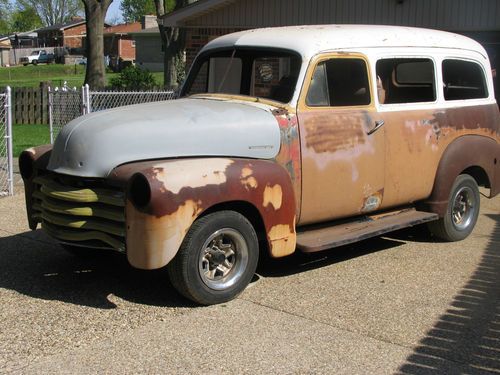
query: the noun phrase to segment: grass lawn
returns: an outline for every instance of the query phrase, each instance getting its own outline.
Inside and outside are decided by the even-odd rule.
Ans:
[[[17,87],[37,87],[43,81],[51,81],[53,86],[62,86],[65,80],[69,86],[82,87],[85,75],[85,66],[81,65],[41,64],[36,66],[32,65],[25,66],[3,67],[0,68],[0,87],[6,86]],[[159,85],[163,84],[163,72],[152,73]],[[106,73],[107,80],[119,74],[117,73]]]
[[[15,124],[13,127],[13,151],[14,157],[18,157],[21,152],[26,149],[30,147],[46,144],[50,143],[50,136],[49,125],[28,125]]]

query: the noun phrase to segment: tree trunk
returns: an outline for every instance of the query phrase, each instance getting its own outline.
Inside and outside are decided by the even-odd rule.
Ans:
[[[164,54],[164,86],[169,89],[171,88],[175,89],[178,87],[176,63],[180,56],[185,44],[185,30],[179,28],[165,27],[160,22],[159,27]],[[165,15],[167,12],[165,8],[163,0],[154,0],[158,19]],[[194,0],[176,0],[175,2],[174,11],[179,9],[196,1]]]
[[[169,28],[165,28],[163,25],[159,25],[160,34],[161,36],[164,53],[164,86],[169,89],[176,89],[178,85],[177,76],[176,63],[180,53],[179,48],[179,40],[181,31],[178,29]]]
[[[105,75],[104,52],[103,31],[105,18],[108,8],[112,1],[113,0],[82,0],[85,6],[86,23],[87,35],[86,40],[87,62],[86,68],[85,83],[89,85],[91,89],[100,89],[106,86]]]

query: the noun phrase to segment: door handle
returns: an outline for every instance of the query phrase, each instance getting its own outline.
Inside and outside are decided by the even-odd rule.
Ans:
[[[385,121],[383,120],[377,120],[379,121],[375,121],[375,125],[371,130],[367,131],[367,135],[370,135],[377,131],[380,128],[385,124]]]

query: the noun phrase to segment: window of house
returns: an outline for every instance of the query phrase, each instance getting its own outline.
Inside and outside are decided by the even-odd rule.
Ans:
[[[478,63],[461,60],[447,59],[442,62],[443,76],[443,87],[445,100],[459,100],[485,98],[488,96],[488,91],[486,85],[486,80],[482,69]]]
[[[436,99],[436,90],[434,62],[430,59],[422,58],[390,58],[377,61],[376,68],[378,90],[383,92],[383,96],[379,91],[379,99],[381,104],[417,103],[420,102],[434,102]]]
[[[367,105],[371,103],[369,84],[366,62],[362,59],[358,58],[334,58],[317,64],[312,78],[306,99],[306,104],[311,107],[328,106],[336,107],[347,106],[356,106]]]

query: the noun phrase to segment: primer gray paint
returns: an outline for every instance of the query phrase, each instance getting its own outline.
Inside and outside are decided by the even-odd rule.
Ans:
[[[216,156],[270,159],[276,156],[280,148],[280,132],[278,124],[269,107],[258,104],[209,99],[197,99],[193,98],[128,106],[90,114],[73,120],[62,129],[55,142],[48,169],[58,173],[86,177],[106,178],[113,168],[129,162],[170,158]]]

